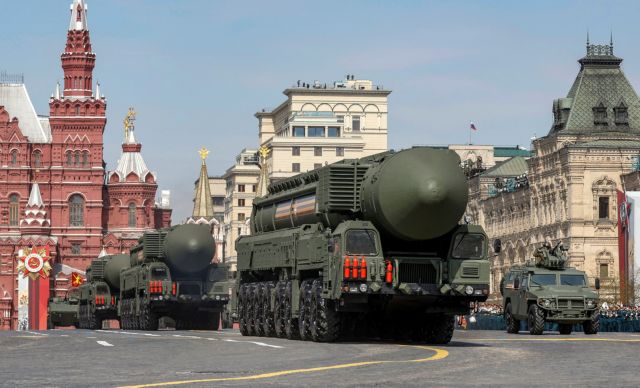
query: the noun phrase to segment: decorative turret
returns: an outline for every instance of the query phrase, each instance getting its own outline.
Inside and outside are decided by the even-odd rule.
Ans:
[[[74,0],[70,7],[71,11],[71,15],[66,45],[65,50],[61,57],[63,69],[65,74],[64,81],[64,95],[68,97],[73,97],[80,98],[92,96],[92,72],[95,65],[95,53],[92,52],[87,20],[87,6],[83,0]]]
[[[116,182],[118,181],[155,183],[155,174],[148,169],[140,152],[142,145],[136,139],[134,134],[135,128],[134,124],[136,117],[136,113],[133,108],[129,108],[129,112],[124,120],[124,139],[122,145],[122,154],[114,171],[109,174],[109,182]]]
[[[260,174],[258,180],[256,192],[256,197],[262,197],[268,193],[269,179],[269,174],[267,162],[267,158],[270,152],[269,148],[263,145],[258,151],[260,159]]]
[[[28,201],[25,210],[25,215],[21,222],[21,228],[35,228],[39,230],[41,229],[50,227],[50,221],[47,217],[47,214],[44,203],[42,199],[38,183],[33,183]]]
[[[213,219],[214,213],[208,176],[206,162],[206,158],[210,152],[207,149],[203,147],[199,152],[202,161],[199,179],[196,191],[193,210],[191,219],[196,223],[200,220],[206,221],[208,223]]]

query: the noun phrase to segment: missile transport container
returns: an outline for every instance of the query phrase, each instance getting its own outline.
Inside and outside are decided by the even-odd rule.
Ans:
[[[489,292],[489,272],[487,237],[482,228],[476,225],[460,224],[468,199],[468,184],[460,166],[460,158],[452,151],[420,147],[397,152],[388,152],[359,159],[341,161],[270,184],[266,196],[254,199],[250,235],[237,239],[238,311],[241,334],[246,335],[273,336],[328,342],[357,330],[382,336],[406,336],[411,339],[433,343],[448,343],[453,333],[455,314],[467,314],[471,303],[486,300]]]
[[[130,267],[121,273],[120,282],[120,313],[123,329],[157,330],[159,318],[164,316],[172,318],[176,323],[176,329],[201,329],[218,330],[220,314],[228,300],[228,295],[223,286],[227,277],[226,267],[211,263],[215,253],[215,243],[208,225],[187,224],[175,226],[171,228],[144,232],[137,245],[130,250]]]
[[[115,255],[108,255],[94,259],[86,271],[86,282],[79,287],[80,294],[78,314],[80,328],[91,329],[98,329],[102,328],[102,320],[118,319],[118,310],[117,308],[119,299],[120,275],[121,270],[129,267],[130,260],[128,255],[120,254]]]

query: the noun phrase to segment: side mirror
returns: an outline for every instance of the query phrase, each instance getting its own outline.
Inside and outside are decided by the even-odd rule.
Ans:
[[[500,253],[501,251],[501,245],[502,247],[501,240],[499,239],[495,239],[493,243],[493,248],[495,253]]]
[[[598,290],[599,290],[601,286],[600,283],[600,278],[595,278],[595,289]]]
[[[514,281],[514,289],[519,289],[520,285],[520,279],[518,278],[517,277]]]

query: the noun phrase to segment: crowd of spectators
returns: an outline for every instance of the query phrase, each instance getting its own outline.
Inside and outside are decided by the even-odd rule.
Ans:
[[[640,320],[640,305],[632,306],[627,306],[620,304],[612,304],[610,305],[605,302],[602,305],[600,309],[600,314],[601,318],[619,319],[630,320]]]

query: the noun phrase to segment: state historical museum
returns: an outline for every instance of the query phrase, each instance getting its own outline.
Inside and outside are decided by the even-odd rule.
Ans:
[[[86,16],[87,8],[84,0],[74,0],[65,48],[61,58],[64,80],[63,88],[59,86],[49,100],[49,117],[37,115],[20,77],[3,76],[0,80],[0,330],[18,329],[18,312],[20,302],[18,297],[22,274],[18,272],[19,256],[35,247],[47,247],[51,269],[44,281],[44,289],[37,292],[37,297],[64,296],[70,285],[71,272],[82,273],[97,255],[123,252],[135,243],[144,230],[170,226],[171,210],[155,203],[157,187],[156,176],[147,167],[140,153],[142,145],[135,140],[133,124],[126,128],[122,148],[122,154],[115,170],[107,171],[103,156],[103,134],[106,123],[106,98],[100,94],[99,84],[94,87],[93,73],[96,57],[92,50]]]

